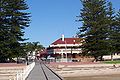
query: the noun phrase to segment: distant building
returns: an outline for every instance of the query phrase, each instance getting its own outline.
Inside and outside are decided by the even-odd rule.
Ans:
[[[44,49],[39,52],[40,56],[40,58],[44,58],[42,57],[47,58],[48,55],[47,50],[48,49]]]
[[[79,57],[80,57],[80,53],[82,52],[80,46],[81,45],[82,45],[81,41],[83,40],[79,38],[64,38],[64,35],[61,36],[63,37],[59,39],[52,43],[47,49],[47,53],[52,57],[56,58],[56,61],[59,62],[70,62],[74,60]]]

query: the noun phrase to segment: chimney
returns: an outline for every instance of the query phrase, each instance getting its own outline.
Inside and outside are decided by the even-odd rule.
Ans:
[[[64,35],[62,35],[62,41],[64,41]]]

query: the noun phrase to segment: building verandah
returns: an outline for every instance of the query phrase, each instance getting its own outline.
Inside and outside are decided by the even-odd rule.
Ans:
[[[80,57],[81,49],[80,49],[77,47],[56,47],[52,48],[48,48],[48,52],[50,52],[48,54],[52,56],[50,57],[55,57],[57,63],[58,62],[69,62],[76,61],[78,57],[79,58]],[[79,61],[80,60],[78,60],[78,61]]]
[[[72,52],[71,49],[68,48],[68,49],[66,49],[66,52],[65,49],[61,49],[62,50],[58,49],[57,48],[51,51],[51,53],[47,54],[50,55],[50,56],[55,58],[55,62],[92,62],[94,60],[94,58],[90,56],[83,56],[81,55],[81,51],[79,49],[72,49]],[[77,52],[77,50],[79,51]],[[79,54],[78,52],[80,52]],[[50,49],[51,50],[51,49]],[[75,51],[76,50],[76,51]],[[52,51],[53,51],[53,52]],[[61,52],[60,52],[61,51]],[[75,52],[76,52],[76,53]],[[54,54],[53,53],[54,53]]]

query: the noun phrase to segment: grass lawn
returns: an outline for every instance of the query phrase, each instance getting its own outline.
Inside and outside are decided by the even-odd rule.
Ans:
[[[110,64],[120,64],[120,60],[117,60],[113,61],[103,61],[103,63]]]

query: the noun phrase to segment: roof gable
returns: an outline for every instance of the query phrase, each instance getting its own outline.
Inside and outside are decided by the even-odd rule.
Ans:
[[[63,42],[61,37],[60,39],[59,39],[52,43],[52,45],[63,44],[79,44],[81,42],[78,42],[82,39],[78,38],[65,38]]]

